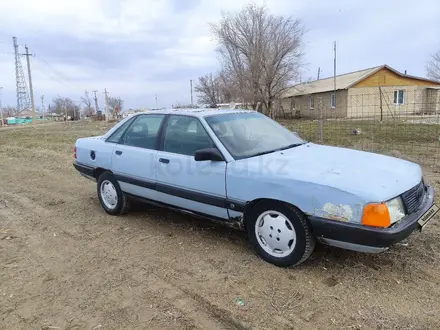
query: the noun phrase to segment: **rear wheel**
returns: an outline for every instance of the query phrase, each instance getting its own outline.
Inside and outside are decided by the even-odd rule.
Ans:
[[[246,216],[248,236],[251,244],[255,251],[266,261],[281,267],[285,267],[298,265],[306,260],[312,253],[316,243],[308,220],[300,210],[292,206],[285,203],[273,201],[261,201],[254,206]]]
[[[115,178],[112,173],[108,172],[104,172],[98,177],[97,191],[100,203],[102,207],[108,214],[113,215],[120,215],[124,213],[128,210],[128,200],[122,191],[117,180]]]

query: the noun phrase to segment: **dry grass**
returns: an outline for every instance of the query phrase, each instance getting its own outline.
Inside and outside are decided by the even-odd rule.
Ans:
[[[326,144],[388,154],[393,153],[397,154],[400,153],[409,159],[416,161],[422,164],[431,166],[436,165],[440,162],[440,125],[414,124],[401,120],[387,120],[382,122],[371,120],[332,120],[324,121],[322,128],[323,143]],[[320,142],[319,127],[319,121],[301,120],[279,120],[283,125],[291,130],[298,132],[302,137],[309,141]],[[357,135],[352,134],[353,129],[360,130],[361,134]]]
[[[103,329],[214,329],[218,328],[239,329],[440,329],[440,231],[437,217],[422,234],[414,233],[404,245],[399,245],[380,255],[361,254],[318,245],[311,258],[298,268],[280,269],[264,262],[251,251],[243,233],[165,210],[140,207],[125,217],[112,217],[105,214],[97,202],[95,185],[79,176],[72,167],[73,143],[79,137],[102,134],[109,128],[103,123],[61,123],[39,127],[0,131],[0,167],[1,173],[0,198],[0,329],[35,329],[53,327],[63,329],[91,329],[101,324]],[[392,138],[374,131],[373,139],[368,127],[362,127],[366,134],[330,140],[336,144],[372,148],[380,146],[378,135],[390,143],[400,136],[394,131]],[[413,138],[387,148],[403,157],[418,155],[411,148]],[[439,191],[438,169],[431,170],[425,166],[424,170],[428,181]],[[317,127],[308,121],[300,133],[313,136]],[[292,129],[299,123],[290,121],[283,123]],[[240,297],[246,304],[241,307],[234,302]]]

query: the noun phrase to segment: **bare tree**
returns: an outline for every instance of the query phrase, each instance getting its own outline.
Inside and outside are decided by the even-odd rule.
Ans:
[[[87,116],[91,116],[94,112],[94,110],[92,106],[92,99],[91,99],[88,91],[86,90],[83,97],[82,95],[81,98],[81,102],[83,103],[84,107],[84,111]]]
[[[259,101],[271,113],[274,102],[293,81],[298,78],[299,70],[303,63],[304,54],[302,49],[305,30],[300,20],[290,17],[276,16],[269,14],[266,7],[251,4],[245,6],[241,11],[235,14],[225,13],[219,23],[212,25],[212,31],[219,45],[218,50],[220,54],[223,69],[226,74],[233,79],[235,84],[239,91],[243,100],[250,101],[255,110]]]
[[[205,75],[198,78],[198,82],[193,90],[197,93],[199,93],[198,98],[198,102],[201,104],[206,104],[210,106],[217,105],[215,104],[221,103],[220,98],[220,83],[218,77],[211,73],[206,75]]]
[[[434,54],[433,54],[431,59],[428,63],[426,67],[426,72],[428,77],[433,80],[440,81],[440,51],[439,51]]]
[[[7,106],[3,108],[3,116],[6,117],[14,117],[18,112],[16,107],[11,106]]]
[[[235,81],[229,77],[225,70],[221,70],[218,74],[217,78],[218,80],[220,89],[219,90],[221,103],[225,103],[234,102],[240,101],[240,96],[241,94],[237,85]]]
[[[108,104],[109,112],[113,117],[116,115],[120,114],[123,108],[124,101],[119,97],[110,97],[109,95],[108,100]]]
[[[206,75],[199,77],[198,82],[195,87],[195,92],[199,93],[198,98],[198,102],[201,104],[205,104],[210,106],[214,106],[220,103],[228,103],[237,100],[239,94],[233,80],[230,80],[225,72],[222,71],[217,74],[210,73]]]
[[[71,99],[67,97],[61,97],[59,96],[52,100],[53,105],[51,107],[52,111],[58,114],[63,114],[61,115],[69,116],[72,118],[79,118],[80,114],[80,107]]]

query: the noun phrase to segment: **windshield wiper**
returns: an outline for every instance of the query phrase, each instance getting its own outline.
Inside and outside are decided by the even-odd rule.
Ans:
[[[292,144],[278,149],[275,151],[279,151],[288,149],[297,147],[302,145],[305,143],[294,143],[296,144]]]
[[[250,156],[248,157],[254,157],[276,152],[292,148],[297,147],[304,144],[305,143],[295,143],[297,144],[292,144],[284,147],[271,150],[257,153]]]
[[[271,150],[257,153],[250,156],[248,157],[254,157],[264,155],[275,152],[279,151],[279,149],[273,149],[275,150]]]

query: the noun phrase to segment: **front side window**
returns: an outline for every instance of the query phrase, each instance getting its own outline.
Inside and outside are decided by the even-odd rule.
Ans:
[[[155,149],[158,134],[164,115],[140,115],[136,119],[126,132],[123,138],[125,145],[143,148],[148,149]]]
[[[190,156],[194,156],[196,151],[202,149],[215,147],[214,144],[198,118],[186,116],[171,115],[168,120],[165,129],[163,151]]]
[[[295,147],[305,143],[305,141],[300,138],[294,133],[285,128],[268,117],[258,113],[250,112],[252,113],[243,113],[221,114],[206,117],[206,121],[210,127],[231,155],[236,159],[241,159],[246,158]]]
[[[107,142],[116,143],[122,143],[122,138],[125,131],[132,122],[133,122],[134,118],[130,118],[132,119],[129,119],[125,122],[111,134],[111,136],[106,140]]]
[[[395,91],[394,92],[394,104],[396,105],[400,105],[404,104],[404,90],[397,90]]]

